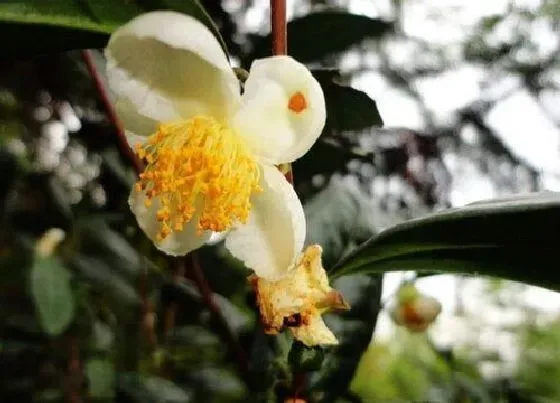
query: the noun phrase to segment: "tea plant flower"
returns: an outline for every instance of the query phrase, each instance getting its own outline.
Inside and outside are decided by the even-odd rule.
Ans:
[[[192,17],[168,11],[143,14],[121,27],[111,37],[106,50],[108,83],[116,95],[115,108],[125,128],[129,144],[145,162],[146,166],[130,195],[129,204],[141,228],[159,249],[170,255],[182,255],[200,247],[216,232],[227,232],[226,248],[262,278],[279,278],[293,265],[305,239],[305,221],[301,204],[292,187],[274,165],[293,162],[307,152],[321,133],[325,120],[325,102],[321,87],[305,66],[286,56],[270,57],[253,62],[241,96],[239,83],[217,39],[204,25]]]
[[[441,312],[442,308],[441,303],[434,298],[420,293],[413,284],[405,284],[398,290],[396,304],[390,309],[389,313],[394,322],[399,325],[404,326],[409,330],[413,332],[423,332],[433,323]]]
[[[321,315],[325,312],[332,309],[349,309],[349,305],[338,291],[330,287],[328,278],[321,261],[322,249],[319,245],[311,245],[302,253],[294,267],[290,269],[289,275],[279,281],[270,281],[255,276],[249,277],[256,294],[260,312],[261,320],[267,334],[277,334],[286,327],[290,329],[296,339],[309,346],[337,344],[338,342],[335,336],[324,322]]]

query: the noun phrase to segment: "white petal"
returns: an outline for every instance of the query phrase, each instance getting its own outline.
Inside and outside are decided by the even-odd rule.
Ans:
[[[324,126],[326,115],[323,91],[308,69],[302,64],[287,56],[275,56],[253,62],[245,86],[240,108],[234,118],[233,125],[238,133],[247,139],[254,152],[264,163],[275,164],[291,162],[306,153],[320,135]],[[298,92],[303,95],[307,104],[305,109],[296,113],[288,107],[289,99]]]
[[[138,135],[130,131],[126,130],[125,131],[125,136],[128,144],[130,148],[134,150],[135,146],[138,144],[144,144],[148,138],[149,137]]]
[[[148,136],[154,134],[159,124],[159,121],[153,119],[142,115],[139,115],[134,104],[126,98],[120,98],[114,103],[115,110],[121,122],[127,131],[131,132],[139,136]]]
[[[243,261],[247,267],[255,271],[258,276],[268,280],[277,280],[284,276],[295,262],[303,247],[305,236],[305,219],[302,206],[293,188],[275,167],[263,166],[261,170],[261,185],[263,192],[255,195],[252,199],[252,209],[247,223],[236,228],[226,237],[226,246],[233,256]]]
[[[217,119],[226,119],[239,102],[239,84],[216,38],[202,23],[189,16],[169,11],[159,11],[141,15],[118,29],[111,37],[105,53],[107,58],[107,73],[110,87],[116,94],[119,100],[126,100],[133,104],[138,114],[159,121],[169,121],[201,114],[211,115]]]
[[[140,227],[157,248],[169,255],[176,256],[184,255],[191,251],[201,247],[204,243],[210,239],[212,233],[209,231],[205,231],[201,234],[197,235],[195,221],[196,217],[184,227],[183,231],[179,232],[173,232],[161,242],[157,241],[156,237],[159,230],[159,223],[156,218],[156,214],[159,207],[159,201],[155,199],[150,207],[146,207],[144,203],[145,197],[144,192],[138,192],[133,188],[129,198],[129,203],[131,210],[135,215]]]

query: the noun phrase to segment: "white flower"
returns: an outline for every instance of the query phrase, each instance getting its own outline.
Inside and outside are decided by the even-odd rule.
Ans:
[[[289,327],[294,337],[309,346],[337,344],[338,342],[335,336],[324,322],[321,315],[326,311],[331,309],[348,310],[349,306],[339,291],[330,287],[328,278],[321,261],[322,249],[319,245],[311,245],[302,253],[295,266],[289,270],[289,275],[280,280],[271,281],[254,276],[250,278],[256,293],[261,319],[267,334],[277,334],[285,328]]]
[[[146,167],[130,196],[129,203],[142,229],[159,249],[171,255],[183,255],[203,245],[213,233],[228,231],[226,245],[230,252],[263,278],[274,279],[284,275],[302,249],[305,236],[305,221],[301,204],[292,187],[274,165],[293,162],[308,151],[322,131],[325,120],[325,102],[321,87],[305,66],[286,56],[276,56],[253,62],[241,97],[239,83],[217,40],[203,24],[189,16],[167,11],[143,14],[123,26],[112,35],[106,50],[109,85],[117,96],[115,107],[124,125],[129,143],[146,162]]]

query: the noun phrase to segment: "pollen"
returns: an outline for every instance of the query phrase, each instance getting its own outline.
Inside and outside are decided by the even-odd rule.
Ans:
[[[136,146],[136,154],[146,162],[146,167],[135,186],[136,191],[144,191],[146,207],[150,206],[157,201],[156,219],[159,223],[158,241],[162,241],[172,233],[181,231],[187,223],[195,219],[199,233],[205,230],[220,232],[231,228],[235,223],[246,223],[251,207],[250,198],[253,193],[260,192],[259,181],[260,174],[258,165],[242,139],[230,129],[210,117],[198,116],[186,121],[160,125],[157,132],[148,138],[146,144]]]
[[[305,96],[300,91],[296,91],[290,98],[288,102],[288,108],[294,112],[296,113],[300,113],[301,112],[307,108],[307,102]]]

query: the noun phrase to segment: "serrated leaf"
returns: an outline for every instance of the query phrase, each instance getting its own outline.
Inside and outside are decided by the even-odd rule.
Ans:
[[[66,329],[73,319],[75,303],[70,282],[70,272],[58,260],[52,257],[36,257],[35,261],[31,269],[30,278],[30,290],[40,322],[44,330],[52,336],[56,336],[62,333]]]
[[[3,41],[0,47],[4,53],[28,54],[38,52],[47,52],[89,48],[100,48],[104,47],[111,32],[137,15],[149,11],[169,9],[192,16],[206,25],[218,39],[226,52],[225,46],[216,26],[197,0],[152,0],[140,1],[90,0],[61,0],[57,1],[31,0],[13,0],[0,3],[0,35],[5,38],[17,36],[18,41]]]
[[[86,362],[85,367],[85,374],[88,380],[88,384],[89,396],[95,399],[106,399],[113,398],[115,393],[115,372],[113,364],[110,361],[101,359],[91,359]]]
[[[542,192],[475,203],[406,222],[389,229],[367,241],[337,264],[329,274],[335,277],[355,273],[376,273],[395,270],[409,270],[470,273],[511,279],[560,291],[560,273],[555,266],[558,256],[558,245],[555,236],[560,218],[560,193]]]
[[[342,52],[360,43],[366,39],[379,38],[393,30],[393,23],[383,20],[336,10],[330,10],[310,14],[294,19],[287,24],[288,48],[289,54],[299,61],[305,63],[318,61],[327,56]],[[263,37],[258,37],[255,42],[255,49],[250,60],[263,57],[270,53],[271,36]]]

